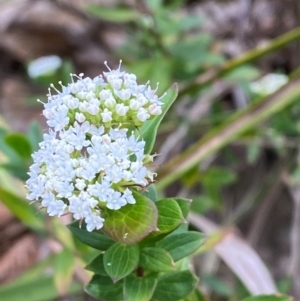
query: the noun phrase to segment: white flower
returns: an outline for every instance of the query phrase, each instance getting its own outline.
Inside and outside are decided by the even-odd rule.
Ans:
[[[74,196],[69,199],[70,204],[69,206],[69,210],[72,214],[73,213],[74,218],[78,220],[83,219],[91,214],[91,209],[88,202],[86,202],[82,199],[78,197]]]
[[[86,119],[86,118],[83,113],[80,113],[76,112],[75,114],[75,118],[78,122],[83,123]]]
[[[115,92],[115,93],[120,99],[124,101],[128,100],[131,96],[131,92],[132,93],[130,89],[128,87],[127,89],[123,89],[118,91],[117,89]]]
[[[142,122],[146,121],[150,116],[150,115],[147,111],[147,110],[141,107],[141,108],[138,109],[137,118]]]
[[[116,70],[111,70],[108,66],[109,72],[104,72],[104,77],[83,78],[83,74],[78,76],[72,75],[72,83],[67,87],[62,86],[62,93],[52,87],[58,94],[53,96],[49,91],[48,102],[44,104],[44,114],[50,127],[49,133],[44,134],[44,141],[39,144],[40,149],[32,155],[33,161],[26,184],[29,192],[26,198],[40,202],[50,216],[60,216],[66,213],[71,213],[76,220],[85,220],[88,232],[103,227],[104,220],[101,214],[101,208],[106,207],[112,210],[118,210],[128,204],[136,204],[131,189],[135,189],[139,186],[147,186],[153,179],[156,174],[148,170],[145,164],[152,162],[144,152],[145,142],[136,138],[133,132],[129,135],[127,127],[141,126],[146,120],[162,113],[161,104],[158,98],[148,84],[144,85],[137,84],[135,75],[120,71],[120,67]]]
[[[162,112],[162,110],[160,106],[159,107],[156,103],[152,103],[154,104],[151,104],[148,108],[149,113],[153,115],[160,115]]]
[[[129,106],[131,110],[138,110],[142,105],[142,103],[141,103],[136,99],[131,99],[130,102]]]
[[[116,107],[116,113],[120,116],[125,116],[127,112],[129,109],[129,107],[128,107],[123,104],[117,104]]]
[[[116,100],[112,97],[110,97],[106,99],[104,103],[107,108],[112,109],[114,108],[116,104]]]
[[[103,122],[108,122],[112,121],[112,112],[110,112],[106,107],[103,112],[101,114]]]
[[[67,206],[62,200],[57,200],[50,202],[47,208],[47,212],[49,215],[50,216],[59,216],[63,215]]]
[[[86,187],[85,180],[81,179],[76,179],[75,183],[76,181],[75,187],[80,190],[82,190]]]
[[[131,204],[135,204],[136,202],[133,196],[131,191],[127,188],[126,189],[123,194],[123,198],[126,199],[127,203]]]
[[[94,230],[95,229],[101,229],[103,226],[104,219],[99,216],[99,210],[97,213],[97,210],[94,214],[92,211],[92,213],[87,216],[86,215],[85,221],[87,225],[87,230],[90,232]]]
[[[115,191],[111,194],[110,194],[107,200],[107,208],[114,210],[118,210],[119,209],[124,205],[127,203],[125,202],[124,204],[124,201],[122,197],[120,192]]]
[[[70,109],[73,109],[71,110],[78,108],[79,104],[79,100],[76,98],[71,96],[71,95],[67,95],[63,97],[64,104]]]
[[[110,72],[103,72],[103,76],[99,76],[92,79],[88,77],[83,78],[83,74],[78,75],[72,75],[72,83],[66,87],[62,86],[62,92],[59,92],[52,84],[51,87],[59,94],[55,95],[49,93],[48,98],[48,103],[44,104],[45,108],[43,112],[48,121],[47,122],[49,126],[54,128],[55,131],[65,130],[74,122],[74,118],[79,122],[88,121],[91,123],[103,121],[106,128],[110,127],[112,123],[118,123],[120,119],[125,123],[132,124],[138,127],[142,125],[142,123],[151,118],[162,113],[161,107],[162,103],[156,94],[156,90],[152,90],[148,83],[145,85],[139,85],[135,75],[120,71],[121,65],[115,70],[111,70],[105,63]]]
[[[104,89],[100,91],[99,94],[100,99],[104,101],[110,98],[112,98],[112,93],[111,91],[107,89]]]

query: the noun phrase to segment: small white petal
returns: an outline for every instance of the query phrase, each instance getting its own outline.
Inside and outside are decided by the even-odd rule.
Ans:
[[[112,112],[110,112],[106,107],[103,112],[101,114],[103,122],[110,122],[112,119]]]

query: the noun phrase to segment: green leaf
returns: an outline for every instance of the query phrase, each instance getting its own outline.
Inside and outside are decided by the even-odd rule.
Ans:
[[[173,198],[178,204],[181,210],[182,214],[184,218],[188,218],[187,217],[189,213],[192,201],[191,199],[181,198]]]
[[[22,164],[22,159],[14,149],[13,149],[6,143],[5,138],[8,134],[8,130],[1,127],[0,128],[0,151],[7,156],[10,160],[11,161],[17,164],[18,163]]]
[[[118,243],[116,243],[106,251],[104,255],[104,267],[108,275],[112,278],[113,282],[116,282],[121,279],[125,277],[133,271],[137,267],[139,260],[139,250],[138,245],[125,245]]]
[[[85,224],[83,223],[81,228],[79,228],[79,222],[77,221],[72,223],[67,226],[74,236],[79,240],[85,244],[93,248],[100,250],[105,251],[111,246],[114,244],[114,241],[110,238],[99,231],[88,232],[85,228]]]
[[[162,8],[163,4],[162,0],[147,0],[146,2],[148,7],[154,12],[160,10]]]
[[[40,231],[45,232],[45,225],[44,220],[41,215],[37,211],[34,206],[29,204],[29,201],[18,196],[0,187],[0,199],[5,206],[19,219],[26,225],[32,229],[36,231]]]
[[[175,100],[178,94],[178,88],[177,84],[173,84],[171,88],[168,90],[166,95],[162,100],[164,104],[163,103],[162,110],[162,114],[158,116],[157,116],[153,119],[145,122],[143,126],[142,126],[140,130],[142,138],[144,139],[146,143],[145,148],[145,154],[150,154],[153,148],[155,142],[159,124],[160,124],[166,113],[169,109]]]
[[[137,243],[150,233],[157,229],[157,209],[155,205],[151,200],[144,196],[138,193],[133,191],[133,196],[137,202],[134,204],[128,204],[125,206],[118,210],[111,210],[107,208],[103,208],[103,216],[105,220],[103,231],[108,235],[114,240],[126,244],[130,244]]]
[[[214,207],[214,201],[206,194],[202,194],[204,195],[198,195],[193,197],[193,201],[191,205],[191,211],[198,212],[196,213],[202,214],[206,213],[206,212]]]
[[[112,8],[114,9],[103,7],[104,6],[92,5],[87,5],[86,10],[87,12],[92,14],[98,17],[103,20],[111,22],[123,23],[128,22],[134,22],[138,20],[139,16],[138,12],[135,11],[131,9],[121,8]]]
[[[245,65],[238,67],[229,72],[225,77],[227,79],[234,83],[238,82],[242,80],[249,81],[256,79],[260,74],[259,70],[255,67],[251,65],[246,65],[245,63]]]
[[[154,202],[156,202],[157,198],[157,193],[156,188],[154,184],[149,185],[146,189],[147,190],[144,190],[142,194]]]
[[[217,275],[206,274],[202,274],[201,277],[201,283],[202,283],[207,287],[209,287],[210,291],[214,292],[221,296],[229,297],[230,296],[234,293],[232,288],[222,279],[216,276]]]
[[[139,266],[140,266],[146,270],[152,271],[155,272],[165,272],[170,271],[175,269],[175,265],[173,259],[169,253],[163,249],[161,248],[148,247],[141,250],[140,257]]]
[[[183,17],[179,20],[178,20],[177,24],[178,30],[183,31],[188,31],[196,27],[198,27],[203,23],[203,19],[202,18],[198,16],[193,16],[189,15],[184,17]]]
[[[193,253],[204,243],[203,234],[196,232],[188,231],[190,232],[183,232],[169,235],[164,238],[155,244],[156,246],[164,249],[171,255],[175,262]]]
[[[194,66],[198,66],[201,64],[205,64],[205,59],[207,58],[202,58],[202,55],[205,56],[209,53],[209,48],[208,48],[212,41],[211,35],[207,34],[203,34],[195,36],[191,37],[191,36],[181,40],[180,42],[176,41],[176,48],[174,44],[169,45],[169,50],[174,57],[181,60],[186,62],[186,63],[190,62],[194,62]],[[201,55],[198,54],[201,53]]]
[[[156,202],[155,205],[157,206],[158,212],[158,221],[157,225],[159,230],[158,234],[166,233],[170,232],[175,229],[181,224],[186,222],[183,217],[181,209],[179,205],[174,199],[170,198],[165,198],[167,199],[162,199]]]
[[[108,275],[104,267],[104,254],[100,254],[89,263],[86,267],[86,269],[91,271],[95,273],[96,274],[104,276],[108,276]]]
[[[282,295],[281,294],[277,294],[275,295],[266,295],[252,296],[242,300],[243,301],[295,301],[294,297]]]
[[[212,185],[216,187],[219,187],[233,183],[236,179],[236,174],[233,172],[223,168],[213,167],[209,169],[208,169],[205,173],[202,180],[204,183],[208,185]]]
[[[109,301],[123,301],[123,281],[120,281],[116,283],[113,283],[111,279],[108,277],[103,276],[99,275],[94,275],[92,279],[87,286],[86,285],[85,291],[93,297],[97,299],[101,299]]]
[[[161,95],[165,91],[168,89],[173,81],[174,76],[173,75],[174,66],[173,65],[174,61],[170,58],[160,55],[155,55],[157,56],[147,59],[139,60],[139,64],[133,63],[131,65],[127,65],[127,71],[134,73],[138,77],[141,82],[145,82],[149,81],[153,83],[159,82],[158,90],[157,91],[157,95]],[[140,134],[137,130],[137,136],[140,136]],[[163,97],[162,101],[163,103],[165,99]],[[162,69],[165,72],[161,72]]]
[[[180,272],[169,272],[159,277],[157,285],[155,291],[153,295],[153,299],[157,301],[174,301],[182,299],[192,293],[198,281],[195,275],[194,275],[189,271],[182,271]]]
[[[56,289],[54,285],[53,278],[39,275],[37,277],[28,281],[20,283],[15,285],[13,281],[11,284],[5,285],[0,287],[0,291],[1,301],[48,301],[53,300],[59,297],[59,294]],[[77,283],[73,283],[68,290],[68,294],[73,294],[82,291],[82,285]]]
[[[137,277],[133,275],[129,275],[131,276],[126,277],[124,283],[124,301],[149,301],[151,298],[154,292],[157,282],[156,278],[150,277]]]
[[[189,296],[184,299],[184,301],[205,301],[207,300],[199,289],[196,288]]]
[[[31,145],[26,136],[20,133],[12,133],[8,134],[4,137],[5,143],[11,147],[19,156],[25,159],[27,159],[31,158],[31,156],[32,150]]]
[[[247,161],[248,163],[253,165],[257,160],[258,159],[260,154],[261,154],[261,147],[257,141],[253,141],[247,148]]]
[[[54,272],[54,283],[56,288],[60,295],[65,295],[67,292],[71,284],[73,276],[74,270],[74,256],[72,252],[66,248],[65,247],[55,259]]]
[[[6,163],[0,164],[0,168],[2,168],[6,170],[8,172],[15,177],[21,179],[19,180],[26,181],[28,178],[28,173],[27,175],[28,170],[28,166],[24,161],[20,162],[11,160],[10,162]]]
[[[39,144],[43,139],[43,137],[40,125],[39,124],[37,121],[33,121],[30,125],[28,130],[27,135],[29,141],[31,145],[31,147],[33,151],[37,151],[39,148]],[[69,72],[68,76],[70,74]]]

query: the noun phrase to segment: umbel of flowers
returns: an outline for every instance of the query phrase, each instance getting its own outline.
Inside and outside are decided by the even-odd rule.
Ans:
[[[29,178],[26,184],[29,191],[28,199],[34,201],[40,201],[42,206],[50,216],[60,216],[70,212],[76,220],[85,221],[87,230],[91,231],[102,228],[104,221],[100,209],[106,207],[115,211],[128,204],[136,203],[132,193],[132,188],[144,187],[153,181],[155,174],[148,169],[148,165],[153,162],[153,156],[144,154],[145,142],[127,128],[133,129],[142,126],[144,122],[162,113],[162,103],[156,94],[156,90],[152,90],[149,84],[139,85],[135,75],[121,71],[120,67],[116,70],[112,70],[106,65],[109,71],[92,79],[87,77],[72,75],[72,82],[67,86],[62,86],[61,92],[52,86],[56,94],[52,94],[49,88],[48,102],[44,104],[44,115],[50,128],[48,133],[44,134],[44,139],[40,144],[40,149],[33,154],[34,164],[30,167]]]

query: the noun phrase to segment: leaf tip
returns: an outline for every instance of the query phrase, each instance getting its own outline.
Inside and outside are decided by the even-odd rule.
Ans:
[[[176,82],[172,84],[172,88],[175,88],[173,89],[178,90],[178,83]]]

